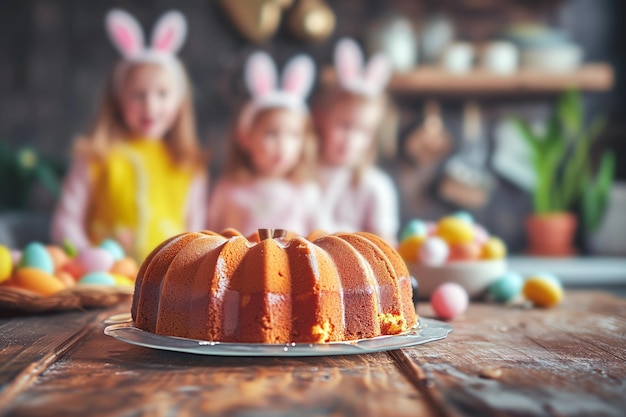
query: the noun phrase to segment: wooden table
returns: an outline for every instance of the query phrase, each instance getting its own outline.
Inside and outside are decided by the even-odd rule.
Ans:
[[[102,320],[112,314],[127,311],[128,304],[109,309],[0,319],[0,416],[187,416],[210,415],[243,416],[467,416],[626,416],[626,300],[601,292],[569,292],[563,305],[551,310],[510,308],[485,304],[472,304],[465,316],[452,322],[456,330],[446,339],[393,352],[350,356],[297,358],[248,358],[214,357],[154,350],[126,344],[104,335]],[[433,314],[428,304],[419,304],[418,312],[425,316]]]

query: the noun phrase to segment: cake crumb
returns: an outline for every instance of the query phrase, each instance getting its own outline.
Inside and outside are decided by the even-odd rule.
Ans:
[[[397,334],[403,331],[405,326],[405,321],[401,315],[396,315],[389,313],[382,313],[378,315],[380,323],[381,329],[381,333],[389,335],[392,334]]]
[[[497,379],[501,377],[502,375],[502,370],[499,368],[485,368],[480,371],[479,375],[481,378],[490,379]]]
[[[316,339],[316,342],[330,342],[330,337],[332,330],[332,325],[328,321],[324,321],[323,325],[317,324],[312,327],[311,332],[312,336]]]

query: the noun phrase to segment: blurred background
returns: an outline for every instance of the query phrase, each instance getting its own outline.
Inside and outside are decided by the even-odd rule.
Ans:
[[[529,149],[512,118],[517,117],[539,127],[556,108],[564,90],[574,87],[583,105],[581,125],[586,126],[599,117],[605,121],[583,156],[591,173],[598,170],[603,152],[612,151],[616,162],[599,228],[576,234],[577,245],[583,253],[626,254],[626,223],[622,214],[626,208],[626,121],[624,1],[614,0],[226,0],[154,1],[0,0],[0,242],[16,245],[47,238],[47,223],[69,161],[72,142],[91,123],[106,76],[119,55],[106,37],[102,18],[111,7],[121,7],[136,16],[148,31],[163,11],[176,7],[185,14],[189,23],[189,35],[180,55],[192,78],[199,135],[212,154],[211,175],[218,176],[225,153],[225,140],[237,109],[246,95],[242,80],[242,65],[249,54],[258,48],[270,52],[280,65],[297,52],[310,53],[319,66],[318,83],[332,82],[332,51],[337,40],[345,36],[354,37],[368,54],[383,50],[389,55],[396,71],[388,89],[396,107],[396,117],[390,117],[388,152],[378,161],[392,176],[401,194],[401,224],[413,218],[435,219],[451,211],[466,210],[495,235],[501,236],[515,254],[528,247],[523,218],[533,212],[532,189],[537,180]],[[571,209],[580,213],[581,204],[574,204]]]

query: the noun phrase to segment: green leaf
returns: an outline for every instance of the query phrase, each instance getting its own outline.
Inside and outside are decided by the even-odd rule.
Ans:
[[[579,91],[575,89],[568,89],[560,98],[557,105],[557,111],[563,125],[568,132],[573,133],[579,132],[582,126],[583,120],[582,100]]]
[[[610,192],[614,177],[615,171],[615,156],[613,152],[609,151],[605,151],[602,156],[597,175],[593,180],[589,177],[584,189],[582,199],[582,214],[584,226],[587,232],[592,232],[600,226],[609,201]]]

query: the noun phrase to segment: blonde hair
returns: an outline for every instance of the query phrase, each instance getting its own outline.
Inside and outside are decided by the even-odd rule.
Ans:
[[[119,89],[123,83],[116,79],[116,71],[120,65],[129,65],[123,76],[128,77],[131,72],[142,66],[155,66],[159,68],[164,68],[157,63],[137,63],[129,64],[122,60],[111,72],[108,76],[99,110],[87,135],[78,138],[75,147],[75,152],[81,157],[93,159],[103,159],[113,146],[128,139],[131,135],[125,124],[119,100]],[[172,126],[166,133],[163,139],[166,146],[175,163],[180,166],[202,169],[208,158],[207,153],[201,149],[195,129],[196,125],[191,93],[191,88],[188,76],[184,72],[184,91],[179,110]]]
[[[380,107],[381,114],[380,121],[370,148],[365,156],[355,168],[354,177],[356,183],[360,180],[362,173],[366,168],[375,164],[381,154],[388,159],[396,154],[396,134],[398,119],[397,112],[388,94],[384,93],[373,96],[367,96],[346,90],[337,85],[328,87],[319,94],[314,101],[314,107],[313,116],[320,140],[320,155],[323,155],[325,143],[323,139],[323,134],[326,127],[328,117],[338,106],[351,104],[360,105],[373,104]]]
[[[227,165],[224,171],[226,177],[238,181],[246,180],[255,176],[255,170],[249,152],[242,148],[239,135],[243,134],[237,121],[231,130]],[[297,182],[303,182],[314,179],[315,166],[317,157],[317,143],[310,115],[306,114],[304,117],[305,128],[303,138],[304,143],[300,160],[292,171],[288,175],[287,179]],[[263,118],[276,111],[294,111],[283,108],[272,107],[260,110],[254,117],[249,126],[253,126]]]

